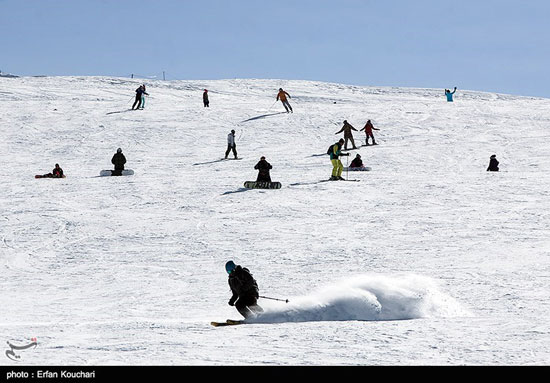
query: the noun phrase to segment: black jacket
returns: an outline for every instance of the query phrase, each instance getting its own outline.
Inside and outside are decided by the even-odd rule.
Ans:
[[[363,163],[361,159],[356,157],[351,163],[349,167],[352,168],[358,167],[363,167]]]
[[[265,160],[260,160],[255,166],[254,168],[259,171],[257,178],[257,182],[271,182],[270,171],[272,168],[271,164],[270,164],[264,159]]]
[[[229,302],[232,304],[239,298],[245,296],[252,296],[258,299],[259,295],[259,290],[256,282],[249,270],[238,265],[234,269],[229,276],[228,282],[230,287],[233,294]]]
[[[54,168],[52,171],[53,176],[58,178],[62,178],[63,176],[63,172],[62,168],[58,167],[60,168]]]
[[[273,168],[272,167],[270,163],[269,163],[264,159],[265,160],[261,160],[255,165],[254,169],[259,170],[259,174],[262,175],[269,175],[269,170]]]
[[[126,160],[125,156],[121,153],[116,153],[112,158],[111,162],[115,167],[115,169],[124,169],[124,166],[126,162]]]
[[[498,168],[499,162],[496,158],[495,158],[494,157],[490,159],[489,167],[488,165],[487,171],[499,171],[499,166]]]

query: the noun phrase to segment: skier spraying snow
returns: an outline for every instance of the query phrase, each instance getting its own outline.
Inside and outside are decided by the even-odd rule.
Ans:
[[[237,155],[235,139],[235,130],[231,130],[231,131],[228,135],[227,139],[228,145],[227,149],[225,153],[225,159],[227,159],[230,152],[231,151],[232,151],[235,159],[238,159]]]
[[[288,101],[287,96],[290,100],[290,95],[281,88],[279,88],[279,91],[277,95],[276,100],[278,101],[280,100],[285,108],[286,112],[289,113],[294,111]]]
[[[135,101],[132,107],[132,110],[137,109],[140,109],[144,103],[144,95],[150,95],[146,92],[145,87],[145,85],[141,85],[136,89],[135,93],[136,91]],[[137,104],[137,108],[136,107]]]
[[[228,275],[228,282],[232,292],[232,296],[228,303],[230,306],[234,306],[245,319],[256,315],[264,311],[257,303],[257,299],[259,298],[259,291],[257,283],[248,269],[235,264],[233,261],[228,261],[225,266]]]
[[[341,176],[343,169],[343,165],[338,156],[349,156],[349,153],[342,153],[342,146],[344,143],[344,139],[340,139],[337,143],[333,144],[329,149],[328,153],[333,166],[332,175],[329,180],[333,181],[338,180],[345,180]]]
[[[445,89],[445,93],[448,102],[453,102],[453,96],[455,93],[457,89],[457,87],[454,87],[454,91],[453,92],[449,91],[451,90]]]
[[[353,139],[352,130],[357,131],[352,125],[347,122],[347,120],[344,120],[342,129],[335,133],[336,134],[340,134],[338,133],[344,132],[345,146],[344,144],[345,150],[348,150],[347,145],[348,147],[348,140],[350,140],[353,146],[352,150],[353,149],[357,149]]]
[[[204,107],[209,107],[209,103],[208,90],[206,89],[204,89],[203,96],[203,101]]]
[[[112,173],[113,176],[121,176],[124,169],[124,166],[126,162],[126,159],[123,153],[121,148],[118,148],[111,161],[114,166],[114,170]]]
[[[270,171],[271,168],[272,170],[272,165],[268,162],[266,161],[265,156],[262,156],[259,162],[255,165],[254,169],[258,170],[258,174],[256,182],[271,182]]]
[[[366,144],[368,147],[369,143],[368,144],[369,137],[372,138],[372,145],[377,145],[375,141],[375,139],[372,130],[381,130],[379,129],[374,127],[371,121],[372,120],[368,120],[364,128],[361,129],[362,132],[364,130],[366,134]]]
[[[490,161],[487,171],[499,171],[499,162],[496,158],[496,155],[492,155],[490,158]]]

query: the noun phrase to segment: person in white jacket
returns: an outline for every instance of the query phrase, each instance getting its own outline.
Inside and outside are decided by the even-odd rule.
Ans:
[[[227,151],[226,149],[225,155],[225,159],[227,159],[230,152],[231,151],[233,152],[235,159],[237,159],[237,155],[235,139],[235,130],[231,130],[231,133],[228,134],[228,139],[227,137],[228,144]]]

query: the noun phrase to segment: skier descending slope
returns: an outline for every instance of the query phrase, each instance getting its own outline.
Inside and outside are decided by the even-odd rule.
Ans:
[[[369,143],[368,144],[369,137],[372,138],[372,145],[377,145],[373,134],[373,130],[381,130],[379,129],[374,127],[371,121],[372,120],[368,120],[365,126],[360,130],[362,131],[364,130],[366,134],[366,144],[368,147]]]
[[[344,124],[342,128],[337,132],[334,134],[340,134],[338,133],[344,132],[345,145],[345,150],[348,150],[348,140],[350,140],[353,146],[352,150],[353,149],[357,149],[353,138],[352,130],[357,131],[352,125],[347,122],[347,120],[344,120],[343,123]]]
[[[345,180],[341,176],[343,169],[343,165],[340,159],[339,160],[339,156],[349,156],[349,153],[342,153],[342,147],[344,143],[344,139],[341,138],[338,142],[330,146],[327,152],[330,156],[331,161],[333,166],[332,175],[329,180],[333,181],[340,180]]]
[[[144,84],[138,87],[135,92],[136,92],[135,101],[132,107],[132,110],[137,109],[141,109],[143,104],[144,106],[144,95],[150,95],[146,92]],[[137,104],[137,108],[136,107]]]
[[[288,113],[293,112],[293,110],[286,97],[291,98],[290,95],[281,88],[279,88],[279,91],[276,98],[277,101],[280,100],[285,108],[286,112]]]
[[[248,269],[235,264],[233,261],[228,261],[225,266],[228,274],[228,282],[233,294],[228,303],[230,306],[234,306],[245,319],[255,316],[264,311],[257,303],[257,299],[259,298],[259,291],[257,283]]]

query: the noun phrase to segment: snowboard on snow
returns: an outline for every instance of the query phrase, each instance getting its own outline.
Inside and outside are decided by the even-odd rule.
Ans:
[[[344,167],[343,171],[370,171],[373,170],[369,167]]]
[[[100,176],[113,176],[113,174],[114,170],[101,170],[100,172]],[[127,176],[135,174],[133,173],[135,172],[131,169],[126,169],[122,170],[122,176]]]
[[[244,324],[245,322],[241,320],[231,320],[229,319],[224,322],[211,322],[211,325],[215,327],[230,326]]]
[[[280,189],[282,185],[281,184],[280,182],[261,182],[251,181],[247,181],[244,183],[244,187],[250,189]]]
[[[45,175],[35,175],[35,178],[55,178],[53,179],[58,178],[66,178],[66,176],[64,175],[61,177],[53,177]]]

